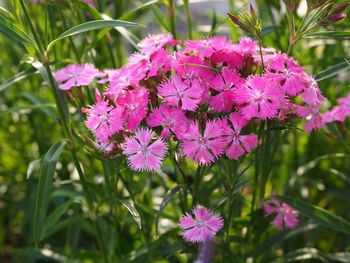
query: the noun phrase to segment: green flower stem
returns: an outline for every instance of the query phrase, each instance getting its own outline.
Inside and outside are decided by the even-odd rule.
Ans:
[[[68,126],[68,121],[66,118],[60,99],[62,98],[65,99],[57,88],[50,67],[50,63],[49,59],[45,55],[45,50],[43,44],[36,31],[26,7],[23,1],[24,0],[20,0],[20,3],[23,10],[26,18],[36,42],[39,48],[40,52],[40,58],[43,62],[48,78],[50,86],[53,92],[60,120],[61,120],[62,127],[65,137],[68,138],[70,143],[68,145],[71,152],[73,161],[78,172],[80,181],[83,188],[83,192],[89,209],[90,215],[96,229],[98,243],[101,249],[102,255],[105,262],[109,262],[104,248],[104,244],[102,238],[102,234],[97,221],[94,208],[92,196],[88,188],[84,173],[83,172],[76,154],[76,146],[74,140],[73,134]]]
[[[177,37],[176,29],[175,16],[175,8],[174,1],[172,0],[168,0],[168,16],[170,20],[171,30],[172,33],[175,40]]]
[[[185,13],[186,13],[187,24],[188,38],[191,39],[192,39],[192,28],[191,15],[189,5],[189,0],[184,0]]]

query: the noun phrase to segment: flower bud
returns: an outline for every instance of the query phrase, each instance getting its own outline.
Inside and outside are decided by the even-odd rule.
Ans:
[[[328,17],[329,20],[333,23],[335,23],[345,18],[346,16],[346,14],[342,13],[338,13],[340,14],[336,14]]]

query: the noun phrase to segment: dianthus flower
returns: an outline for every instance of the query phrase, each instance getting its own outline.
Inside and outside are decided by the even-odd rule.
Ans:
[[[213,239],[217,232],[222,228],[224,224],[223,220],[220,215],[214,213],[210,210],[204,207],[200,206],[196,206],[192,211],[195,218],[189,213],[185,214],[179,221],[179,226],[184,230],[183,237],[186,241],[194,243],[202,242]]]
[[[122,113],[121,109],[108,105],[108,103],[102,99],[101,95],[97,91],[96,93],[97,103],[92,106],[88,113],[87,121],[86,119],[85,123],[86,127],[91,131],[99,142],[103,143],[107,141],[113,135],[122,129],[124,122],[124,118],[122,117]]]
[[[307,120],[307,122],[304,126],[304,128],[309,134],[314,129],[318,129],[325,125],[324,119],[322,117],[318,109],[319,108],[311,107],[307,107],[296,105],[295,106],[295,111],[298,116]]]
[[[255,117],[263,119],[271,118],[275,117],[279,110],[286,104],[286,100],[284,95],[279,86],[276,82],[268,80],[263,76],[254,76],[249,78],[245,84],[237,90],[237,94],[235,99],[237,103],[241,105],[241,112],[244,117],[249,120]]]
[[[320,106],[324,103],[325,99],[320,90],[316,80],[312,77],[308,77],[307,80],[307,86],[301,94],[301,96],[305,102],[306,103],[311,106],[315,107],[319,107]]]
[[[167,150],[167,146],[162,139],[158,139],[153,142],[152,141],[154,135],[152,131],[148,129],[140,128],[135,132],[134,136],[127,138],[124,144],[123,152],[127,157],[128,163],[131,168],[136,171],[156,171],[160,169],[162,161],[163,160]]]
[[[279,82],[283,90],[289,95],[294,96],[304,90],[307,86],[307,82],[306,75],[303,68],[298,65],[293,59],[289,57],[285,54],[277,54],[271,58],[267,64],[267,69],[266,77],[270,79],[275,80]]]
[[[174,40],[172,34],[168,33],[166,34],[159,34],[149,35],[139,43],[137,45],[140,50],[140,52],[144,54],[151,55],[167,46],[167,45],[171,45],[172,46],[177,44],[181,41]]]
[[[55,79],[58,83],[59,89],[64,90],[69,90],[73,87],[84,86],[91,84],[95,77],[99,76],[100,74],[99,70],[95,68],[92,64],[84,64],[80,65],[70,64],[65,67],[53,73]]]
[[[124,108],[123,115],[125,119],[126,125],[127,130],[135,130],[146,116],[147,112],[148,101],[148,90],[144,88],[139,87],[139,88],[133,90],[129,90],[126,94],[118,99],[117,104],[118,105]]]
[[[290,205],[286,204],[274,199],[269,203],[264,203],[263,206],[265,214],[265,216],[268,216],[272,214],[276,214],[275,218],[272,222],[272,224],[274,224],[278,230],[282,230],[284,228],[291,229],[296,228],[299,222],[297,213]]]
[[[195,161],[201,165],[207,165],[214,161],[214,159],[219,157],[223,152],[227,144],[226,140],[223,136],[223,132],[220,121],[215,120],[206,122],[206,124],[203,135],[199,130],[198,122],[194,122],[190,123],[186,133],[186,136],[182,136],[181,141],[181,149],[183,154],[189,158]]]
[[[185,48],[184,51],[187,52],[194,52],[198,55],[202,57],[209,57],[214,53],[220,50],[224,49],[224,48],[232,43],[224,37],[213,37],[209,38],[196,40],[187,40],[185,44]]]
[[[183,81],[179,75],[173,75],[170,79],[162,82],[158,87],[158,94],[163,97],[163,100],[167,105],[172,106],[180,107],[181,109],[186,110],[194,111],[199,103],[201,98],[202,92],[199,82],[194,80],[190,82],[191,81]]]
[[[346,97],[338,99],[338,101],[339,105],[334,107],[332,111],[331,112],[333,116],[334,120],[342,122],[344,122],[347,117],[350,116],[350,92]]]
[[[226,120],[223,121],[223,127],[225,136],[226,135],[228,142],[228,146],[226,150],[226,157],[236,160],[245,153],[248,152],[257,147],[258,143],[258,136],[255,134],[241,135],[241,130],[247,125],[249,121],[244,118],[241,114],[237,113],[232,113],[228,118],[229,123],[233,126],[231,129]]]
[[[217,74],[210,82],[210,87],[214,90],[218,92],[215,96],[210,97],[209,104],[216,112],[227,112],[231,111],[234,104],[234,97],[236,88],[244,83],[244,80],[240,78],[240,75],[234,70],[227,68],[229,67],[224,67],[221,72],[221,74]]]
[[[147,124],[151,127],[155,127],[162,126],[163,128],[161,133],[161,137],[166,138],[170,137],[172,131],[178,138],[187,131],[188,121],[184,113],[181,109],[177,108],[173,108],[163,105],[160,106],[160,107],[153,110],[150,114],[147,119]]]

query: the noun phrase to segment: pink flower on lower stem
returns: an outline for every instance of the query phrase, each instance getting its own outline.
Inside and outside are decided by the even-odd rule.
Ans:
[[[132,170],[139,171],[156,171],[160,169],[162,161],[163,160],[167,150],[167,145],[162,139],[158,139],[152,142],[154,134],[150,129],[140,128],[135,132],[134,136],[127,138],[124,144],[123,152],[127,157],[128,163]]]
[[[163,105],[158,108],[154,109],[147,119],[147,123],[150,127],[154,127],[163,126],[163,129],[161,133],[161,137],[166,138],[170,137],[172,132],[177,136],[181,136],[181,134],[185,133],[187,129],[188,124],[188,120],[185,115],[185,114],[181,109],[177,108],[173,108]]]
[[[94,79],[94,78],[99,76],[100,74],[99,70],[94,67],[94,65],[90,64],[85,64],[79,65],[71,64],[55,72],[54,73],[53,75],[59,86],[59,89],[64,90],[70,90],[72,87],[83,86],[89,85]]]
[[[102,99],[101,95],[96,91],[97,103],[92,106],[88,113],[88,116],[85,122],[86,127],[92,132],[98,141],[102,143],[107,142],[110,137],[122,129],[124,123],[124,119],[122,115],[122,109],[118,108],[108,105],[108,103]]]
[[[279,85],[275,82],[267,79],[263,76],[254,76],[249,78],[245,84],[241,87],[237,89],[236,95],[235,99],[237,103],[241,105],[241,112],[244,117],[249,120],[255,117],[263,119],[271,118],[275,117],[280,109],[283,108],[287,101]]]
[[[258,146],[258,137],[256,134],[242,135],[240,134],[242,129],[247,125],[249,121],[244,118],[241,114],[237,113],[232,113],[228,118],[228,122],[232,125],[231,129],[226,121],[227,120],[223,121],[223,126],[224,132],[227,137],[228,142],[228,146],[226,150],[226,156],[232,159],[236,160],[245,153],[251,151]]]
[[[198,81],[192,80],[194,81],[188,81],[186,82],[182,80],[180,76],[174,75],[172,78],[161,83],[158,87],[158,94],[163,97],[164,102],[168,105],[182,108],[183,110],[187,110],[194,111],[199,103],[201,99],[202,91],[201,87]]]
[[[188,213],[181,218],[179,222],[179,226],[184,230],[183,237],[186,241],[194,243],[204,242],[204,241],[213,239],[218,232],[222,228],[224,224],[223,220],[220,215],[214,213],[210,210],[204,207],[200,206],[196,206],[192,211],[192,212],[195,217]]]
[[[203,135],[200,131],[198,122],[194,122],[190,123],[186,133],[182,136],[181,141],[181,145],[182,153],[186,156],[195,161],[201,165],[208,165],[221,155],[224,151],[227,144],[226,140],[223,136],[222,125],[220,121],[215,120],[206,122],[206,124]]]
[[[290,229],[296,228],[299,223],[298,216],[297,212],[289,205],[285,203],[283,203],[278,200],[274,199],[269,203],[265,203],[264,202],[263,207],[265,214],[265,216],[268,216],[272,214],[276,214],[275,218],[272,222],[272,224],[274,224],[278,230],[282,230],[283,228]]]

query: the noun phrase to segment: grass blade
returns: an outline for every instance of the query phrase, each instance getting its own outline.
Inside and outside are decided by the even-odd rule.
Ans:
[[[125,21],[117,20],[94,20],[77,25],[69,29],[63,33],[57,38],[52,41],[48,46],[47,49],[47,53],[51,49],[54,44],[58,41],[68,37],[83,33],[88,31],[107,28],[122,27],[137,27],[141,26],[139,24]]]
[[[0,92],[4,91],[5,90],[12,85],[30,76],[36,72],[36,69],[32,68],[23,71],[17,74],[0,85]]]
[[[319,81],[327,79],[337,75],[342,72],[346,71],[350,69],[350,65],[346,62],[342,62],[342,63],[337,64],[330,67],[320,72],[315,76],[317,81]]]
[[[35,42],[30,36],[26,34],[24,30],[17,25],[6,18],[4,16],[0,15],[0,31],[1,31],[14,40],[25,45],[28,45],[37,49],[38,50],[37,46]]]
[[[66,140],[62,140],[51,147],[48,151],[43,158],[40,171],[39,183],[36,196],[36,202],[34,216],[34,230],[33,237],[35,246],[38,247],[42,234],[47,211],[49,203],[53,180],[53,176],[58,159],[66,144]]]
[[[327,39],[337,39],[339,40],[350,39],[350,32],[340,31],[323,31],[321,32],[316,32],[308,34],[305,38],[310,38],[310,39],[314,38]]]

